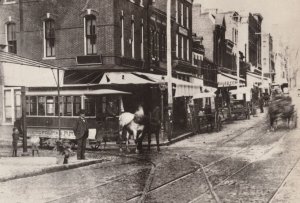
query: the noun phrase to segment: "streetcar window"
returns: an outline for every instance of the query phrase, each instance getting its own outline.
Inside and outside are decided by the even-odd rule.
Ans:
[[[49,116],[54,116],[54,108],[55,110],[54,105],[54,97],[52,96],[47,96],[46,99],[46,115]]]
[[[26,96],[26,115],[30,115],[30,97],[28,96]]]
[[[95,99],[93,98],[86,98],[85,100],[85,104],[86,116],[95,116],[96,109],[95,108]]]
[[[73,116],[79,116],[79,114],[81,107],[81,97],[79,96],[74,96],[73,99]]]
[[[46,116],[45,115],[45,97],[43,96],[39,96],[38,99],[38,115]]]
[[[30,115],[37,115],[37,97],[36,96],[32,96],[31,98],[30,96],[29,103],[30,101],[29,107],[30,105],[29,110],[30,108]]]
[[[61,96],[59,100],[60,102],[60,106],[58,104],[58,97],[55,97],[55,115],[58,116],[58,109],[60,107],[60,111],[59,112],[60,112],[60,116],[64,115],[63,114],[63,99]]]
[[[65,96],[64,98],[63,96],[64,108],[64,116],[72,116],[72,97],[70,96]]]

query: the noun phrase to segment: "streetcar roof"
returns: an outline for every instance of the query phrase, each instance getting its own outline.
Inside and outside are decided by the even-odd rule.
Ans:
[[[120,94],[132,94],[129,92],[122,91],[111,89],[98,89],[96,90],[60,90],[60,95],[71,96],[91,95],[103,95]],[[49,91],[45,90],[43,91],[34,91],[26,92],[26,95],[29,96],[56,96],[58,95],[58,91],[56,90],[51,90]]]

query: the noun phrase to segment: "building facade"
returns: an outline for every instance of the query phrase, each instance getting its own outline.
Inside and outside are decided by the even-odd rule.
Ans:
[[[250,13],[243,13],[243,12],[239,14],[241,18],[238,32],[239,34],[239,51],[243,53],[244,57],[244,61],[251,64],[251,72],[254,72],[258,74],[261,74],[261,40],[262,31],[261,26],[262,25],[263,17],[258,13],[254,14]]]
[[[264,74],[264,76],[270,78],[272,82],[274,82],[275,70],[274,54],[273,49],[273,37],[269,33],[267,34],[263,34],[262,37],[262,70]]]

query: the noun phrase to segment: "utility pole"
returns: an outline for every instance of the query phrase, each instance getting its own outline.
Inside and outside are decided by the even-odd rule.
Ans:
[[[57,87],[58,99],[57,97],[58,101],[58,128],[59,140],[61,140],[61,117],[60,112],[61,108],[60,103],[61,105],[60,101],[61,97],[60,96],[60,78],[59,71],[61,70],[57,69]]]
[[[27,130],[26,113],[27,113],[26,106],[26,87],[22,86],[21,89],[21,99],[22,115],[21,124],[22,128],[23,138],[23,152],[22,156],[29,156],[27,149]]]
[[[173,110],[173,104],[172,85],[172,66],[171,46],[171,0],[167,0],[167,74],[168,92],[168,106],[169,126],[168,131],[169,129],[168,136],[169,140],[171,138],[172,126],[173,118],[172,120]]]

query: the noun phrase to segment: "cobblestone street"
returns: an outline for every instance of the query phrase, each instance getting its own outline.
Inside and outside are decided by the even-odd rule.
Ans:
[[[153,147],[150,152],[138,155],[132,153],[120,155],[117,150],[105,151],[88,151],[88,157],[98,158],[108,156],[116,156],[112,161],[75,169],[9,181],[0,184],[0,199],[6,202],[100,202],[125,202],[137,202],[142,198],[147,202],[248,202],[252,201],[265,202],[271,200],[282,182],[294,166],[300,157],[298,148],[300,144],[299,129],[289,130],[283,127],[272,133],[269,129],[267,114],[258,114],[258,117],[254,117],[249,120],[241,120],[225,125],[223,130],[217,133],[208,133],[196,135],[188,139],[176,143],[168,147],[163,147],[161,153],[157,153]],[[6,191],[19,191],[23,195],[14,196]]]

